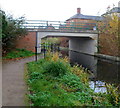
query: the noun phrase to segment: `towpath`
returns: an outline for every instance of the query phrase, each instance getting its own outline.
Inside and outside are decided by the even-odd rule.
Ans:
[[[24,78],[24,72],[25,64],[28,62],[34,61],[35,59],[34,55],[33,57],[25,58],[24,59],[11,61],[12,60],[8,61],[4,60],[2,63],[2,105],[5,106],[25,106],[25,94],[27,93],[27,89]],[[42,58],[42,55],[41,55],[37,58]]]

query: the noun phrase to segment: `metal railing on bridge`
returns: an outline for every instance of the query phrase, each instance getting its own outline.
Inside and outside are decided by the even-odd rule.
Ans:
[[[24,27],[29,30],[33,30],[46,31],[54,31],[69,32],[74,32],[89,31],[93,31],[93,32],[97,31],[97,27],[96,23],[92,23],[78,22],[64,21],[65,22],[61,21],[52,21],[38,20],[28,20],[24,23],[23,27]]]

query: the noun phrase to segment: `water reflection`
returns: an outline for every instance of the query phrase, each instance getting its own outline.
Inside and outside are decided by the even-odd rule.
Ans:
[[[99,93],[97,92],[102,92],[103,93],[107,91],[106,87],[105,86],[105,82],[99,81],[100,80],[96,81],[91,81],[89,82],[90,88],[92,88],[95,92]]]
[[[106,92],[105,83],[115,84],[117,87],[120,83],[120,62],[115,62],[108,60],[106,60],[95,57],[88,55],[82,54],[77,52],[71,51],[61,51],[64,55],[65,57],[65,52],[68,56],[69,54],[70,62],[73,64],[77,64],[75,63],[79,64],[88,69],[95,75],[93,77],[93,75],[89,78],[91,79],[90,86],[93,90],[94,89],[95,92]]]
[[[103,59],[98,59],[97,70],[97,75],[96,80],[99,80],[104,81],[108,83],[115,84],[119,84],[120,82],[120,63],[118,62],[114,62],[106,60],[107,61],[101,60]]]
[[[86,68],[92,72],[93,72],[94,76],[91,76],[91,78],[95,78],[96,75],[97,77],[97,71],[96,73],[97,69],[97,59],[92,56],[87,55],[80,53],[72,51],[69,51],[69,55],[70,61],[72,64],[76,64],[76,63],[81,65]]]

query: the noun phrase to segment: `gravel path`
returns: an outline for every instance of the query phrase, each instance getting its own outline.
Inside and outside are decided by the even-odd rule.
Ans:
[[[20,60],[10,61],[3,61],[2,66],[2,105],[5,106],[25,106],[25,95],[27,92],[26,85],[24,79],[24,69],[25,63],[32,61],[36,60],[35,59],[34,55],[33,57],[25,58]],[[37,58],[42,58],[42,55],[41,55]]]

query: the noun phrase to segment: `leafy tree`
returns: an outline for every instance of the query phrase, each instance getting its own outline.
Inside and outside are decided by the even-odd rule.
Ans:
[[[104,21],[102,21],[98,23],[98,27],[100,32],[99,39],[100,53],[106,54],[114,56],[120,56],[119,47],[120,49],[120,33],[119,35],[120,31],[119,26],[120,26],[119,24],[120,22],[119,17],[118,15],[114,13],[115,14],[105,15],[103,20]]]
[[[2,34],[0,37],[2,40],[2,54],[4,54],[15,48],[16,40],[21,38],[21,37],[26,35],[27,34],[27,30],[22,27],[23,24],[25,20],[24,21],[24,17],[21,17],[17,19],[15,19],[11,16],[7,16],[4,11],[0,10],[0,14],[2,22],[2,25],[1,24],[0,26],[2,26]]]

